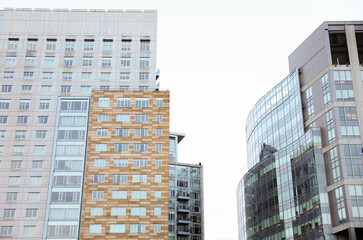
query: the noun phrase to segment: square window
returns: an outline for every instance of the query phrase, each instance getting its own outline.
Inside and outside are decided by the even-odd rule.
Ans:
[[[48,116],[38,116],[38,123],[41,124],[47,124],[48,122]]]
[[[16,57],[6,57],[6,60],[5,65],[8,66],[15,66],[16,64]]]
[[[24,145],[14,145],[13,148],[13,153],[16,154],[23,154],[24,152]]]
[[[104,39],[103,42],[103,51],[112,51],[113,40],[108,40]]]
[[[63,80],[71,80],[73,76],[73,73],[71,72],[63,72],[62,76]]]
[[[76,40],[72,39],[66,39],[65,50],[66,51],[73,51],[75,50],[75,46]]]
[[[139,80],[149,80],[149,73],[139,73]]]
[[[97,129],[97,136],[107,136],[108,129]]]
[[[74,66],[74,57],[64,57],[64,66],[67,67]]]
[[[33,218],[37,217],[37,215],[38,209],[26,209],[26,217],[29,218]]]
[[[1,99],[0,102],[0,109],[9,109],[10,104],[10,100]]]
[[[130,80],[130,73],[128,72],[121,72],[120,75],[120,80]]]
[[[62,85],[61,88],[61,93],[70,93],[71,91],[71,86],[69,85]]]
[[[108,98],[103,97],[99,98],[99,107],[109,107],[110,99]]]
[[[129,67],[131,64],[131,58],[121,58],[121,66],[124,67]]]
[[[43,110],[51,108],[50,107],[50,100],[46,99],[48,100],[40,100],[39,107],[39,109]]]
[[[42,177],[30,177],[30,185],[40,185],[42,181]]]
[[[94,162],[94,166],[97,167],[105,167],[106,165],[106,159],[95,159]]]
[[[54,51],[56,48],[56,44],[57,40],[55,39],[47,39],[46,46],[46,50],[49,51]]]
[[[29,192],[28,195],[28,201],[39,201],[40,197],[40,193],[38,192]]]
[[[156,121],[158,122],[162,122],[163,120],[163,115],[161,114],[157,114],[156,117]]]
[[[122,40],[121,49],[121,51],[130,51],[131,49],[131,45],[132,41],[130,40],[124,39],[126,40]]]
[[[162,165],[162,159],[156,159],[155,162],[155,166],[157,167],[161,167]]]
[[[102,67],[111,67],[112,63],[112,58],[110,57],[103,57],[102,60]]]
[[[20,100],[19,107],[20,110],[28,110],[30,107],[30,100]]]
[[[55,64],[55,57],[45,57],[44,60],[44,65],[47,66],[54,66]]]
[[[0,124],[4,124],[8,122],[7,121],[8,117],[6,116],[0,116]]]
[[[101,207],[91,207],[91,216],[102,216],[103,214],[103,208]]]
[[[83,60],[83,66],[93,66],[93,58],[89,57],[84,57]]]
[[[36,130],[36,138],[39,139],[45,139],[47,134],[47,131],[45,130]]]
[[[8,50],[17,50],[18,46],[19,39],[9,39],[8,42]]]
[[[38,39],[28,39],[27,48],[27,50],[33,51],[36,50],[37,47]]]
[[[156,129],[156,136],[162,136],[162,129]]]
[[[88,39],[84,41],[84,51],[93,51],[94,49],[94,40],[92,39]]]
[[[96,183],[103,183],[105,180],[105,175],[103,174],[96,174],[98,175],[94,175],[93,178],[93,182]]]
[[[34,148],[34,153],[43,154],[45,153],[45,145],[35,145]]]
[[[111,80],[111,72],[101,72],[101,80]]]
[[[36,62],[36,57],[26,57],[25,60],[25,66],[35,66]]]
[[[33,160],[32,163],[32,168],[35,169],[39,169],[43,168],[43,161],[41,160]]]
[[[103,199],[104,197],[104,191],[99,191],[95,190],[93,191],[92,192],[92,199]]]
[[[91,91],[91,86],[81,86],[80,92],[83,93],[90,93]]]
[[[140,58],[140,67],[149,67],[150,65],[150,59],[148,58]]]
[[[160,233],[161,231],[161,224],[154,224],[154,233]]]
[[[43,72],[43,76],[42,79],[49,80],[53,79],[53,72]]]
[[[140,51],[150,51],[150,40],[140,40]]]

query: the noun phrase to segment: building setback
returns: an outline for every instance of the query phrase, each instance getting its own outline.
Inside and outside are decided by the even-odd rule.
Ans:
[[[239,239],[358,239],[363,233],[363,203],[363,179],[362,147],[363,141],[363,99],[362,95],[363,89],[363,22],[345,21],[347,22],[325,22],[289,56],[290,75],[262,97],[256,104],[249,114],[246,127],[249,170],[241,180],[237,191],[238,205]]]
[[[196,222],[202,229],[181,234],[169,230],[169,157],[176,163],[177,155],[177,145],[170,152],[169,143],[179,135],[169,135],[169,91],[159,91],[156,63],[156,44],[157,12],[153,10],[118,10],[18,9],[6,8],[0,12],[0,70],[1,82],[0,109],[0,178],[1,195],[0,200],[0,237],[9,239],[91,239],[123,237],[133,239],[168,239],[169,234],[184,239],[203,239],[203,218]],[[200,184],[197,206],[202,206],[202,184]],[[194,224],[192,212],[189,225]],[[202,207],[198,213],[202,216]]]

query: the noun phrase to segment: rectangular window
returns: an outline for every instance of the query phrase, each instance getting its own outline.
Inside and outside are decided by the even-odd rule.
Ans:
[[[156,199],[160,199],[161,197],[161,191],[154,191],[155,200]]]
[[[92,199],[103,199],[104,197],[104,191],[100,191],[94,190],[92,192]]]
[[[353,101],[355,100],[353,87],[352,80],[351,71],[333,71],[333,75],[335,83],[337,101]]]
[[[140,40],[140,50],[143,51],[150,51],[150,40]]]
[[[123,128],[117,128],[115,132],[115,135],[118,136],[129,136],[129,131],[130,133],[129,129]]]
[[[124,174],[114,174],[113,177],[113,183],[127,183],[128,176]]]
[[[134,143],[134,151],[148,151],[148,144],[142,143]]]
[[[42,177],[30,177],[30,185],[40,185],[42,181]]]
[[[136,167],[147,167],[147,159],[133,159],[133,166]]]
[[[111,207],[111,216],[126,216],[126,208],[124,207]]]
[[[156,117],[156,121],[158,122],[162,122],[163,120],[163,115],[161,114],[157,114]]]
[[[101,80],[111,80],[111,72],[101,72]]]
[[[102,60],[102,64],[101,62],[102,66],[103,67],[111,67],[112,65],[112,58],[110,57],[103,57]]]
[[[140,67],[149,67],[150,65],[150,59],[148,58],[140,58]]]
[[[63,72],[62,77],[63,80],[71,80],[73,77],[73,73],[71,72]]]
[[[117,107],[131,107],[131,98],[117,98]]]
[[[81,80],[91,80],[92,78],[92,73],[90,72],[82,72],[81,78],[83,79]]]
[[[94,162],[94,166],[97,167],[105,167],[106,165],[106,159],[95,159]]]
[[[127,143],[118,143],[120,144],[115,144],[114,147],[115,151],[129,151],[129,144]]]
[[[12,235],[13,231],[13,226],[2,226],[1,229],[1,235],[4,236],[8,236]]]
[[[140,91],[147,91],[149,89],[148,86],[139,86],[138,89]]]
[[[64,66],[69,67],[70,66],[74,66],[74,57],[64,57]]]
[[[39,169],[43,168],[43,161],[41,160],[33,160],[32,163],[32,168],[35,169]]]
[[[11,169],[21,169],[22,167],[22,161],[16,160],[18,161],[11,161]]]
[[[10,100],[8,100],[0,99],[0,109],[9,109],[10,104]]]
[[[131,64],[131,58],[121,58],[121,66],[124,67],[129,67]]]
[[[133,176],[132,174],[132,182],[135,183],[146,183],[147,181],[147,175],[134,174]]]
[[[95,149],[97,151],[107,151],[107,144],[96,144]]]
[[[323,75],[321,79],[322,89],[323,96],[324,106],[326,106],[331,102],[331,98],[330,94],[329,85],[328,74],[326,73],[327,74]]]
[[[89,86],[81,86],[80,92],[83,93],[90,93],[91,91],[91,87]]]
[[[17,123],[20,124],[27,124],[28,122],[28,116],[18,116],[17,119]]]
[[[39,201],[40,197],[40,193],[36,192],[29,192],[28,195],[28,201]]]
[[[131,207],[131,216],[145,216],[146,214],[146,208],[144,207]]]
[[[21,177],[19,176],[10,176],[8,180],[8,185],[19,185],[20,183]]]
[[[4,212],[3,217],[6,218],[14,218],[15,216],[15,214],[16,210],[14,209],[4,209]]]
[[[155,147],[155,151],[162,151],[162,144],[160,143],[156,143]]]
[[[126,199],[127,197],[127,191],[113,190],[112,193],[112,199]]]
[[[109,115],[107,114],[98,114],[98,121],[108,121],[109,119]]]
[[[0,138],[5,138],[6,134],[6,130],[0,130]]]
[[[100,90],[106,91],[110,90],[110,86],[101,85],[100,88]]]
[[[49,80],[53,79],[53,72],[43,72],[43,74],[42,79]]]
[[[61,88],[61,93],[70,93],[71,91],[71,86],[69,85],[62,85]]]
[[[154,224],[154,233],[160,233],[161,231],[161,224]]]
[[[334,141],[335,141],[335,131],[333,119],[333,109],[330,109],[325,115],[326,119],[327,131],[328,138],[328,142],[330,143]]]
[[[136,98],[135,106],[138,107],[149,107],[149,98]]]
[[[109,107],[110,100],[109,98],[101,97],[99,99],[99,107]]]
[[[145,233],[145,224],[130,224],[130,233]]]
[[[101,233],[102,229],[102,224],[90,224],[89,233]]]
[[[146,128],[138,128],[134,129],[134,136],[148,136],[148,129]]]
[[[6,60],[5,65],[8,66],[15,66],[16,64],[16,57],[6,57]]]
[[[35,66],[36,62],[36,57],[25,57],[25,66]]]
[[[73,51],[75,50],[75,46],[76,40],[72,39],[66,39],[65,50],[66,51]]]
[[[135,114],[135,121],[138,122],[142,122],[149,121],[149,115],[147,114]]]
[[[102,216],[103,214],[103,208],[101,207],[91,207],[91,216]]]
[[[123,122],[130,122],[130,114],[117,114],[116,117],[116,121]]]
[[[22,90],[20,90],[24,93],[30,93],[32,90],[32,85],[22,85]]]
[[[146,195],[147,197],[146,191],[132,191],[132,199],[146,199]]]
[[[128,165],[128,159],[114,159],[114,166],[117,167],[127,167]]]
[[[162,136],[162,129],[156,129],[156,136]]]
[[[38,123],[41,124],[47,124],[48,122],[48,116],[38,116]]]
[[[0,124],[4,124],[8,122],[7,121],[8,117],[6,116],[0,116]]]
[[[55,57],[45,57],[44,61],[44,65],[47,66],[54,66],[55,64]]]
[[[109,129],[97,129],[97,136],[107,136],[108,130]]]
[[[23,154],[24,152],[24,145],[14,145],[13,148],[13,153],[16,154]]]
[[[28,110],[30,107],[30,100],[20,100],[19,107],[20,110]]]
[[[14,79],[14,72],[4,72],[3,78],[6,79]]]
[[[110,224],[110,233],[125,233],[125,224]]]
[[[149,73],[148,73],[142,72],[144,73],[139,73],[139,80],[149,80]]]
[[[83,66],[93,66],[93,58],[89,57],[84,57],[83,60]]]
[[[49,109],[50,107],[50,100],[40,100],[39,107],[39,109],[43,110],[45,109]]]
[[[161,207],[154,207],[154,215],[156,216],[160,216],[161,214]]]
[[[56,44],[57,40],[55,39],[47,39],[46,46],[46,50],[49,51],[55,51],[56,47]]]
[[[121,47],[121,51],[131,51],[131,45],[132,41],[130,40],[125,40],[127,39],[123,40],[122,39]]]
[[[155,183],[161,183],[162,181],[162,175],[158,174],[156,175],[155,176]]]
[[[108,40],[104,39],[103,42],[103,51],[112,51],[113,40]]]
[[[96,183],[101,183],[105,182],[105,175],[103,174],[97,174],[99,175],[94,175],[93,178],[93,182]]]
[[[6,195],[6,201],[17,201],[18,197],[18,193],[16,192],[7,192]]]
[[[28,79],[29,80],[34,78],[34,72],[24,72],[23,74],[23,78],[26,79]]]
[[[18,139],[24,139],[26,136],[26,131],[24,130],[16,130],[15,133],[15,138]]]
[[[130,80],[130,73],[128,72],[121,72],[120,75],[120,80]]]
[[[157,98],[157,107],[163,107],[163,98]]]
[[[36,39],[28,39],[27,48],[27,50],[32,51],[36,50],[37,48],[37,44],[38,40]]]
[[[343,138],[360,138],[360,136],[358,120],[356,107],[339,107],[340,126],[341,134]]]
[[[50,93],[51,91],[52,86],[50,85],[42,85],[41,88],[41,92],[44,93]]]
[[[17,50],[18,46],[19,39],[9,39],[8,42],[8,50]]]
[[[94,49],[94,40],[92,39],[86,39],[84,42],[84,51],[93,51]]]
[[[40,154],[44,154],[45,152],[45,145],[35,145],[34,148],[34,153]]]

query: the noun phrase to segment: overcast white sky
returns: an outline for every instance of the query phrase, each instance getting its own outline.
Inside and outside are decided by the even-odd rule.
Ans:
[[[236,190],[238,182],[247,170],[245,131],[245,123],[249,112],[260,97],[288,75],[288,55],[324,21],[331,20],[363,20],[363,0],[273,0],[256,0],[252,1],[238,0],[186,0],[180,1],[166,0],[38,0],[0,0],[0,7],[56,8],[147,9],[158,9],[158,41],[157,64],[161,71],[161,87],[170,89],[171,95],[171,131],[186,133],[186,138],[179,144],[179,158],[180,162],[196,163],[200,162],[204,165],[205,209],[205,240],[234,240],[238,238],[237,217]]]

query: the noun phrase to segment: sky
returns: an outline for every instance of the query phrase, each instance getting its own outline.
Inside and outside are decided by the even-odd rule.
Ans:
[[[157,65],[161,73],[159,80],[162,88],[171,90],[171,115],[170,119],[171,131],[185,133],[186,136],[179,145],[179,161],[198,164],[200,161],[204,167],[204,204],[205,240],[234,240],[238,239],[236,190],[239,181],[247,170],[247,158],[245,129],[247,116],[254,105],[263,95],[287,76],[289,72],[288,63],[288,56],[324,21],[353,20],[363,20],[363,0],[306,0],[302,1],[290,0],[256,0],[252,1],[240,0],[185,0],[181,1],[169,0],[120,0],[116,1],[106,0],[99,1],[93,0],[0,0],[0,8],[9,7],[46,8],[119,9],[158,9],[158,34]]]

